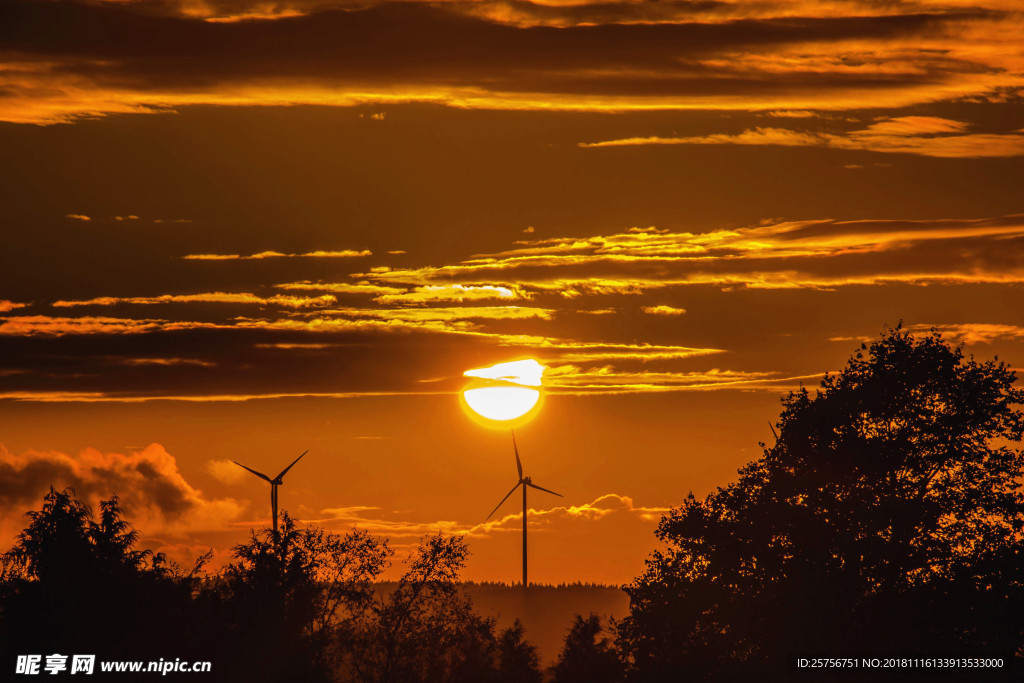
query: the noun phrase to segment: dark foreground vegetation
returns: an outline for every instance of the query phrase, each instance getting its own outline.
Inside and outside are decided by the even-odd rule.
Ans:
[[[1005,364],[968,359],[934,335],[916,339],[898,328],[857,354],[842,372],[825,378],[815,395],[803,390],[784,397],[777,438],[760,459],[741,469],[738,481],[699,500],[692,496],[663,518],[657,532],[665,547],[648,561],[647,571],[628,587],[630,615],[611,625],[592,615],[575,617],[555,665],[544,672],[519,623],[505,629],[477,613],[457,582],[468,550],[462,538],[439,535],[424,538],[399,581],[382,592],[377,581],[393,556],[387,541],[356,530],[343,536],[299,525],[285,514],[279,535],[265,529],[233,550],[234,562],[216,574],[203,572],[204,556],[188,572],[136,546],[137,536],[112,496],[95,515],[69,491],[51,490],[3,561],[0,579],[0,646],[5,680],[20,653],[96,653],[100,659],[155,660],[166,656],[214,662],[212,674],[191,674],[190,680],[419,683],[468,681],[590,683],[681,681],[813,680],[786,668],[791,653],[981,655],[1018,659],[1008,673],[983,672],[982,680],[1013,680],[1024,673],[1024,538],[1024,454],[1016,445],[1024,437],[1023,395]]]

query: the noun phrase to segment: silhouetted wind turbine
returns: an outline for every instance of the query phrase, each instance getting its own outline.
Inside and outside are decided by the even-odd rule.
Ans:
[[[271,498],[273,521],[273,531],[276,539],[278,528],[278,519],[277,487],[283,483],[283,477],[308,451],[308,449],[273,479],[236,461],[233,462],[248,471],[265,480],[271,484]]]
[[[522,529],[523,550],[522,555],[522,584],[524,589],[528,586],[527,577],[527,486],[562,497],[562,495],[532,483],[531,477],[523,477],[523,470],[513,431],[512,435],[519,480],[516,484],[489,515],[487,519],[491,517],[521,484],[523,488],[522,493],[523,498]]]

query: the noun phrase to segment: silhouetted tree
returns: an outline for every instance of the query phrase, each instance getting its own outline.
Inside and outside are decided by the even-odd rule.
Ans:
[[[414,555],[409,559],[407,569],[394,588],[367,606],[339,631],[339,642],[344,652],[342,675],[363,683],[429,683],[444,681],[479,681],[498,680],[498,668],[508,652],[507,664],[513,666],[512,654],[517,651],[522,655],[527,646],[521,642],[521,630],[508,635],[508,649],[500,648],[494,633],[494,620],[481,617],[474,612],[470,601],[456,583],[468,553],[465,541],[460,537],[438,534],[423,539]],[[514,665],[521,668],[528,665],[528,656]]]
[[[599,617],[591,613],[586,619],[577,614],[565,639],[563,648],[556,663],[551,669],[554,683],[615,683],[622,680],[623,673],[619,655],[612,640],[606,636]]]
[[[799,652],[1017,652],[1024,641],[1024,586],[1022,582],[1024,503],[1020,490],[1024,453],[1010,444],[1022,440],[1024,418],[1018,409],[1024,392],[1014,387],[1015,375],[1002,362],[975,362],[934,334],[916,339],[898,327],[856,354],[841,373],[826,376],[813,398],[804,388],[784,398],[777,440],[760,459],[741,469],[739,480],[699,501],[692,496],[662,519],[656,535],[669,546],[649,559],[647,571],[630,586],[631,614],[620,626],[619,643],[631,660],[636,681],[678,680],[682,672],[697,679],[785,677],[784,656]]]
[[[513,625],[504,630],[501,634],[498,641],[498,651],[497,674],[494,680],[500,683],[539,683],[544,679],[539,666],[540,660],[536,646],[525,640],[525,629],[517,618]]]
[[[362,612],[373,599],[373,582],[384,569],[391,553],[385,540],[357,530],[343,536],[326,532],[314,526],[299,527],[293,518],[284,513],[276,542],[269,528],[253,534],[249,542],[235,547],[232,552],[237,561],[224,568],[221,587],[229,635],[221,650],[230,654],[226,667],[241,679],[262,681],[295,680],[312,681],[333,679],[335,640],[353,614]]]
[[[40,510],[27,513],[30,522],[3,558],[0,608],[5,654],[37,652],[42,645],[50,652],[73,651],[135,658],[170,651],[186,656],[195,628],[185,628],[193,619],[190,600],[203,557],[191,574],[185,575],[162,555],[136,549],[137,534],[124,518],[116,495],[101,503],[99,521],[94,520],[90,508],[69,489],[58,491],[51,487]]]

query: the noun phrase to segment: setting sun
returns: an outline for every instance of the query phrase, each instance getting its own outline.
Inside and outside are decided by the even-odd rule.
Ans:
[[[490,421],[501,423],[502,428],[508,426],[509,422],[528,416],[538,405],[541,397],[542,375],[545,368],[536,360],[528,359],[497,364],[489,367],[473,369],[465,372],[465,376],[475,378],[464,389],[462,393],[463,400],[473,414]]]

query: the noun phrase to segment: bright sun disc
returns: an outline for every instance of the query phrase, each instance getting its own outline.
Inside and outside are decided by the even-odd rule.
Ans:
[[[504,421],[516,419],[528,413],[537,403],[540,397],[539,391],[522,387],[500,387],[496,386],[468,389],[463,392],[464,398],[471,409],[481,416],[491,420]]]
[[[534,359],[502,363],[484,368],[479,368],[466,371],[464,375],[475,379],[466,386],[462,393],[465,406],[469,408],[472,414],[504,426],[535,411],[541,398],[541,377],[545,368]]]

